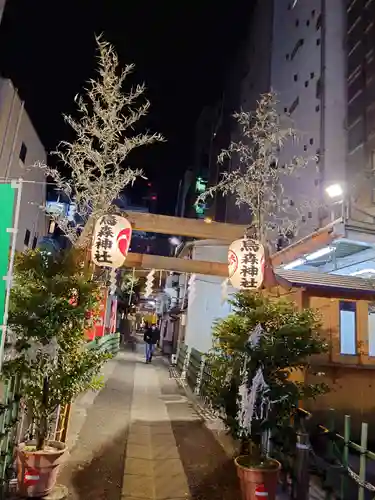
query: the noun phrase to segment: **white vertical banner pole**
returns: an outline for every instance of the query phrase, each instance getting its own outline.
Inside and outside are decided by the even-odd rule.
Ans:
[[[8,315],[10,299],[10,294],[12,283],[12,276],[15,257],[17,237],[19,225],[22,190],[22,177],[16,181],[12,181],[11,184],[17,191],[17,195],[15,208],[13,228],[9,228],[8,231],[12,233],[12,241],[9,265],[6,279],[7,281],[5,302],[3,323],[2,327],[3,329],[0,348],[0,373],[1,373],[4,355],[5,344],[7,332]]]

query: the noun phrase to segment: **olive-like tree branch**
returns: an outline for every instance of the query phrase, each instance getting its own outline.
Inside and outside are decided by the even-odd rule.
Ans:
[[[71,174],[69,178],[63,176],[59,170],[44,164],[38,164],[53,181],[59,191],[63,193],[75,207],[77,218],[74,226],[66,217],[55,215],[56,222],[73,244],[80,246],[86,245],[91,228],[91,222],[110,210],[113,201],[126,186],[133,184],[137,177],[143,176],[141,169],[133,169],[126,164],[129,155],[134,149],[164,141],[160,133],[135,133],[134,129],[140,119],[147,115],[151,103],[146,99],[140,102],[145,90],[145,84],[137,85],[125,93],[123,87],[125,80],[134,69],[134,64],[127,65],[120,72],[118,57],[112,45],[98,37],[97,41],[99,56],[98,78],[90,81],[85,97],[76,96],[79,118],[75,119],[70,116],[64,116],[65,120],[75,132],[76,138],[74,142],[62,141],[54,153]],[[84,237],[78,235],[83,231]]]
[[[277,101],[275,92],[270,92],[261,96],[257,107],[254,112],[241,111],[234,114],[241,133],[241,140],[231,142],[228,148],[223,150],[218,157],[219,164],[228,159],[236,159],[238,167],[233,170],[224,172],[220,181],[199,196],[196,203],[202,203],[219,191],[224,195],[234,195],[236,206],[245,205],[249,210],[249,218],[252,222],[251,230],[253,234],[262,241],[270,241],[274,238],[284,237],[289,238],[295,234],[301,222],[301,217],[314,202],[307,200],[298,205],[291,204],[290,200],[285,196],[284,183],[287,176],[298,176],[298,171],[316,158],[306,158],[299,156],[292,156],[287,163],[280,164],[279,159],[281,151],[288,141],[298,141],[298,136],[295,130],[290,126],[285,126],[289,117],[281,117],[277,110]]]

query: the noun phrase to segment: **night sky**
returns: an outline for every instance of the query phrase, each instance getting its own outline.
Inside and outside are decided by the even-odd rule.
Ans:
[[[194,126],[203,106],[215,102],[220,95],[226,78],[230,77],[230,67],[249,23],[251,0],[235,0],[231,2],[220,2],[209,0],[191,2],[179,1],[75,0],[8,0],[0,31],[0,68],[3,76],[11,78],[25,102],[25,106],[47,151],[53,150],[61,139],[73,139],[62,118],[63,113],[74,114],[74,96],[81,91],[85,82],[95,74],[95,34],[103,33],[105,38],[115,45],[122,63],[136,63],[134,81],[147,84],[147,96],[151,103],[150,115],[144,122],[145,128],[163,133],[167,140],[166,144],[156,145],[129,156],[129,165],[143,168],[157,189],[159,213],[173,213],[178,182],[187,166],[191,163]],[[134,189],[134,198],[139,198],[142,185]]]

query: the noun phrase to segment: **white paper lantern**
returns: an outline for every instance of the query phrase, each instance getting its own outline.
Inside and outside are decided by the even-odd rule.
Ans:
[[[132,226],[126,218],[115,215],[109,214],[99,218],[95,225],[92,248],[92,259],[95,265],[104,267],[119,268],[124,264],[130,245],[132,233]]]
[[[229,280],[232,286],[239,290],[257,290],[262,286],[264,278],[265,256],[265,247],[255,240],[247,238],[234,241],[230,246],[228,252],[228,268]]]

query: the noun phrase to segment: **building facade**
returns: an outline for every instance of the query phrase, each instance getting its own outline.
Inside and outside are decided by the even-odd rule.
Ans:
[[[320,207],[328,201],[324,197],[325,187],[333,183],[345,184],[347,180],[346,163],[346,100],[345,29],[345,6],[341,0],[299,0],[295,2],[288,0],[262,0],[255,3],[248,36],[236,62],[237,67],[231,74],[238,82],[232,85],[229,93],[231,104],[226,106],[222,123],[228,122],[228,116],[236,110],[254,111],[261,94],[274,90],[277,95],[280,115],[285,115],[287,124],[297,131],[299,140],[288,142],[280,152],[279,164],[288,163],[295,155],[311,159],[297,177],[287,177],[283,180],[285,195],[293,206],[301,205],[307,198],[312,200],[311,207],[301,218],[300,238],[327,222],[327,212]],[[224,221],[238,223],[248,223],[251,216],[244,208],[236,207],[233,200],[227,198]],[[241,135],[232,120],[230,131],[230,140],[238,141]],[[210,174],[210,184],[214,184],[220,170],[216,164]],[[237,168],[235,161],[230,165],[226,165],[226,169]],[[230,143],[227,133],[222,142]]]
[[[23,179],[22,191],[16,249],[22,251],[27,248],[36,248],[39,240],[46,235],[48,222],[44,209],[46,201],[46,192],[45,177],[43,171],[34,165],[38,162],[46,163],[46,153],[25,109],[24,104],[19,97],[11,81],[7,79],[0,79],[0,181],[4,182],[14,180]]]
[[[366,210],[370,209],[374,215],[375,194],[374,189],[375,151],[375,15],[375,0],[347,0],[346,23],[346,64],[347,72],[346,76],[347,108],[348,152],[348,160],[347,164],[348,176],[358,187],[355,197],[355,203]]]
[[[311,200],[311,205],[301,216],[299,237],[305,236],[328,222],[326,210],[322,210],[322,206],[330,201],[324,197],[326,187],[335,183],[343,186],[347,183],[346,166],[346,136],[345,45],[345,13],[343,0],[299,0],[294,4],[287,0],[274,0],[271,76],[271,88],[277,92],[279,103],[279,112],[290,117],[292,127],[297,131],[298,137],[296,141],[288,141],[281,150],[279,160],[280,164],[289,163],[294,156],[304,157],[309,160],[306,166],[298,175],[285,177],[283,181],[286,196],[291,205],[301,206],[305,200]]]

